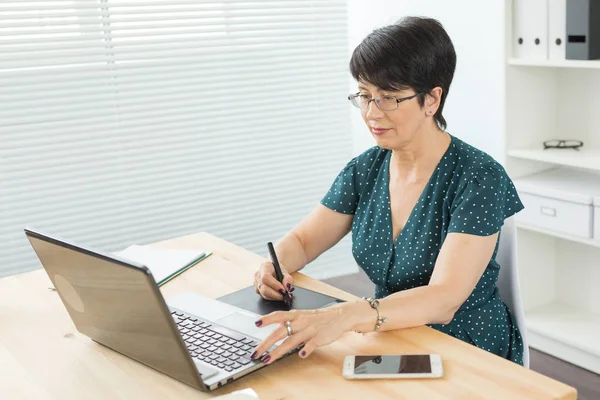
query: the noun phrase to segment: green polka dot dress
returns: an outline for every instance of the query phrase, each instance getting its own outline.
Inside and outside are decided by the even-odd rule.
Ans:
[[[446,234],[454,232],[485,236],[500,232],[503,221],[523,208],[512,182],[501,165],[487,154],[451,135],[451,143],[437,166],[399,235],[393,239],[389,194],[389,174],[391,151],[376,147],[371,148],[349,162],[339,174],[321,203],[334,211],[354,215],[352,227],[352,250],[354,258],[376,286],[375,298],[382,298],[394,293],[428,284]],[[483,275],[470,296],[457,312],[450,323],[429,326],[483,349],[523,365],[523,343],[516,321],[500,297],[496,284],[500,267],[495,260],[498,243],[492,257]]]

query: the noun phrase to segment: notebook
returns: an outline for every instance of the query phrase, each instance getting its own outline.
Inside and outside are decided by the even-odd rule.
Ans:
[[[158,285],[161,286],[192,267],[212,254],[212,252],[204,250],[188,250],[160,248],[156,247],[135,245],[132,245],[123,250],[114,254],[122,258],[136,262],[144,265],[151,271],[154,278]]]

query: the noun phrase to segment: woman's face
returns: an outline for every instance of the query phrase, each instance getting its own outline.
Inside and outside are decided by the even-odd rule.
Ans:
[[[361,108],[362,117],[375,140],[378,146],[387,149],[394,149],[401,148],[411,143],[419,131],[429,122],[433,122],[433,118],[427,118],[434,115],[436,109],[429,103],[427,97],[425,107],[421,108],[417,97],[412,98],[398,103],[396,110],[385,111],[380,109],[372,100],[366,108]],[[394,101],[391,96],[399,99],[411,96],[416,94],[412,89],[400,91],[389,91],[381,90],[369,83],[360,82],[358,86],[359,93],[369,99],[377,98],[388,99],[384,101],[391,105]]]

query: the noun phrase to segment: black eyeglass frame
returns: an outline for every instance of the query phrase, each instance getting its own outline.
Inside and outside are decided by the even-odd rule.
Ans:
[[[577,140],[569,140],[571,139],[561,140],[556,139],[554,140],[547,140],[543,142],[544,150],[549,149],[573,149],[579,151],[580,148],[584,145],[583,141]],[[551,142],[559,142],[555,145],[548,144]],[[573,142],[576,144],[568,145],[567,145],[567,142]]]
[[[381,108],[377,102],[377,100],[382,98],[377,98],[367,99],[367,103],[364,109],[368,109],[371,102],[375,101],[376,106],[383,111],[393,111],[398,108],[398,104],[404,101],[412,99],[424,93],[420,92],[413,95],[402,98],[397,98],[393,96],[383,96],[385,97],[394,98],[396,101],[396,108],[387,110]],[[359,92],[352,94],[348,95],[348,99],[356,108],[363,109],[360,105],[360,103],[356,103],[356,99],[362,94]]]

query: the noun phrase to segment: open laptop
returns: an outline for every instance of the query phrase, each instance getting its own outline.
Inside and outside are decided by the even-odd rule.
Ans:
[[[231,305],[191,293],[185,293],[170,298],[167,304],[148,268],[112,255],[94,251],[32,229],[25,229],[25,233],[57,291],[78,331],[103,345],[187,384],[204,391],[211,391],[265,366],[260,360],[251,360],[250,356],[258,343],[266,338],[277,326],[258,328],[253,323],[261,316]],[[298,351],[299,347],[289,352],[286,356]]]

